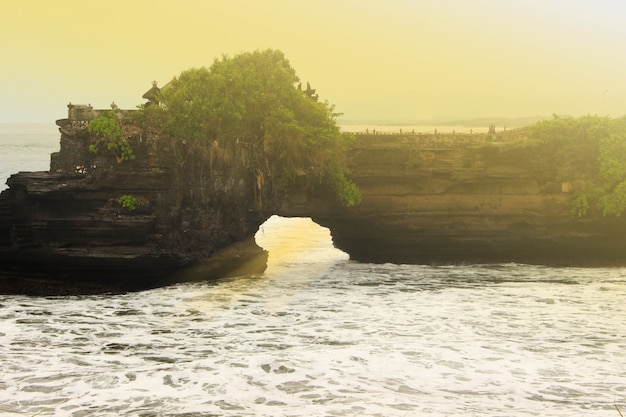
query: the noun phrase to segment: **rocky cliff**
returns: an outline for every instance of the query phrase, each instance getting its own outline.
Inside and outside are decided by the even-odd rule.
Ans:
[[[555,265],[626,265],[625,222],[624,218],[574,218],[570,212],[571,194],[598,179],[597,145],[590,143],[567,146],[543,146],[525,139],[523,129],[496,135],[358,135],[349,156],[351,176],[362,192],[362,204],[349,209],[297,189],[277,208],[258,209],[254,178],[224,161],[213,161],[208,175],[204,164],[181,166],[180,155],[186,144],[145,138],[130,119],[122,124],[138,158],[120,163],[112,153],[90,153],[87,121],[75,116],[57,121],[61,132],[60,151],[52,155],[50,172],[17,173],[8,180],[9,189],[0,194],[0,291],[45,294],[136,290],[190,277],[175,274],[208,258],[209,262],[197,272],[200,279],[223,275],[247,259],[255,272],[264,269],[267,254],[253,242],[253,235],[270,214],[308,217],[331,230],[334,244],[357,261],[436,264],[461,263],[519,262]],[[137,201],[134,211],[120,206],[120,196],[130,195]]]
[[[317,222],[330,228],[336,246],[349,253],[352,259],[370,262],[419,263],[425,264],[513,262],[555,265],[622,265],[626,263],[626,243],[623,239],[626,223],[622,218],[577,218],[572,216],[570,201],[574,192],[593,182],[598,174],[597,144],[587,143],[563,146],[539,144],[528,140],[523,129],[492,135],[359,135],[351,155],[351,177],[360,188],[364,201],[357,207],[336,210],[328,215],[313,216]]]
[[[253,242],[253,236],[264,218],[241,203],[249,200],[249,189],[244,189],[241,177],[221,166],[211,181],[200,184],[208,196],[201,202],[193,195],[199,191],[178,174],[173,144],[144,138],[126,115],[122,115],[125,134],[135,151],[136,160],[120,162],[112,153],[89,151],[90,135],[87,129],[88,121],[77,116],[57,121],[61,135],[59,152],[52,154],[49,172],[19,173],[11,176],[7,182],[9,188],[0,194],[0,291],[53,294],[134,290],[163,284],[182,269],[210,257],[213,263],[200,271],[200,279],[227,273],[230,265],[243,258],[254,261],[248,263],[261,271],[267,254]],[[121,206],[120,198],[125,195],[133,198],[136,203],[133,211]]]

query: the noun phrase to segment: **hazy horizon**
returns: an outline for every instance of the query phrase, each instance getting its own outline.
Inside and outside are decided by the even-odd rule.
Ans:
[[[491,124],[495,124],[497,129],[507,128],[505,127],[515,128],[528,126],[540,120],[551,119],[553,115],[548,116],[501,117],[487,117],[467,119],[441,119],[437,120],[397,119],[376,119],[372,118],[360,119],[349,119],[342,116],[338,117],[338,126],[361,126],[365,129],[370,129],[384,126],[401,128],[420,127],[437,127],[454,129],[456,127],[463,127],[470,128],[475,127],[484,128],[488,128]],[[0,120],[0,125],[6,133],[7,129],[12,130],[24,127],[35,126],[48,126],[56,128],[56,120],[65,117],[65,112],[54,120],[40,121],[4,121]],[[559,117],[569,117],[569,115],[559,115]]]
[[[155,79],[161,86],[185,69],[211,65],[214,59],[247,51],[271,48],[283,51],[303,82],[310,82],[322,98],[335,105],[343,120],[376,123],[416,123],[497,118],[548,117],[553,114],[577,116],[588,114],[619,116],[626,114],[626,85],[623,81],[626,54],[620,53],[626,37],[626,26],[622,22],[626,6],[618,2],[550,1],[530,0],[523,2],[489,0],[412,1],[322,0],[311,3],[276,0],[241,2],[187,0],[179,2],[156,0],[92,2],[65,0],[54,2],[25,0],[6,3],[0,16],[0,44],[4,63],[0,66],[0,122],[48,122],[65,116],[67,103],[88,104],[104,109],[114,102],[121,108],[133,109],[144,101],[141,97]]]

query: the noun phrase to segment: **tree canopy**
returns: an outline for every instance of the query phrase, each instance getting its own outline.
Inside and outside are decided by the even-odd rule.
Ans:
[[[572,203],[572,213],[580,217],[586,215],[594,210],[598,210],[604,216],[621,216],[626,210],[626,117],[612,119],[607,117],[587,116],[576,118],[554,116],[554,119],[538,122],[530,128],[530,137],[544,143],[552,143],[566,146],[585,142],[597,145],[597,159],[599,167],[598,180],[595,184],[590,184],[586,189],[575,194]]]
[[[269,49],[215,59],[210,67],[195,68],[184,71],[162,91],[161,106],[157,108],[144,108],[144,118],[153,124],[162,124],[164,133],[173,138],[185,141],[195,157],[202,156],[210,163],[220,158],[248,170],[259,188],[269,187],[276,196],[285,192],[299,178],[304,177],[312,187],[327,187],[345,205],[359,204],[360,196],[357,188],[346,176],[344,153],[352,136],[341,133],[336,123],[337,114],[328,102],[320,102],[307,91],[303,91],[296,85],[300,80],[281,51]]]

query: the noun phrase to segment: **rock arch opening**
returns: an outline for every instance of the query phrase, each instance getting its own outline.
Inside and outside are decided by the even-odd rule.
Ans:
[[[283,217],[274,215],[261,225],[255,236],[256,243],[269,253],[266,272],[270,273],[291,268],[310,267],[313,263],[322,266],[349,259],[349,255],[333,246],[330,230],[317,224],[307,217]]]

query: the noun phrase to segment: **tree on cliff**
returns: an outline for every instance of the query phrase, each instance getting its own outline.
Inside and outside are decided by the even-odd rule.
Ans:
[[[621,216],[626,210],[626,116],[615,119],[590,115],[578,118],[566,117],[559,117],[555,115],[553,119],[541,121],[530,127],[530,134],[531,138],[538,140],[543,144],[565,146],[584,143],[588,143],[597,155],[598,171],[596,181],[585,189],[574,194],[572,202],[572,213],[579,217],[596,212],[604,216]]]
[[[115,153],[118,162],[134,160],[135,158],[134,152],[123,133],[116,114],[112,111],[108,111],[91,121],[88,126],[88,130],[94,139],[94,143],[90,144],[89,149],[92,153],[97,154],[102,147],[109,151]]]
[[[311,188],[328,189],[345,205],[359,204],[360,198],[359,190],[346,176],[344,153],[352,137],[341,133],[336,123],[337,116],[332,105],[318,101],[295,85],[300,80],[282,52],[270,49],[216,59],[209,68],[196,68],[183,71],[162,93],[160,108],[149,107],[144,109],[145,118],[162,121],[164,133],[176,140],[184,141],[187,151],[179,159],[181,164],[185,164],[191,155],[201,158],[208,172],[212,172],[214,164],[223,163],[246,169],[254,180],[256,193],[273,195],[277,202],[296,181],[305,180]]]

